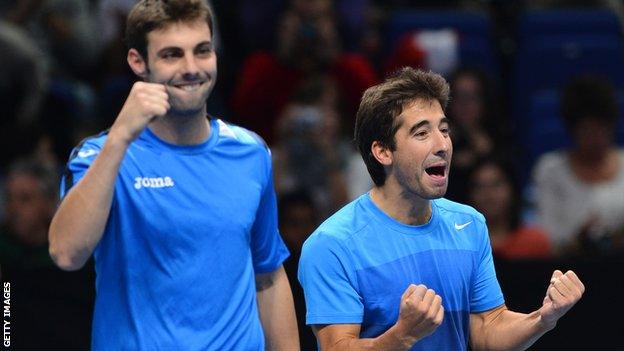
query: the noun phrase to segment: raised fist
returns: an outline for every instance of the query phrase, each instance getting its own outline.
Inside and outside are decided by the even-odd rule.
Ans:
[[[109,135],[115,135],[128,144],[138,137],[138,136],[146,127],[153,118],[165,115],[170,107],[165,86],[162,84],[143,82],[136,82],[133,86],[116,120],[111,128]]]

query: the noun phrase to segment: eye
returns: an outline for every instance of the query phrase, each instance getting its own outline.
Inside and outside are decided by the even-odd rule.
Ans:
[[[161,55],[160,55],[162,59],[167,60],[172,60],[181,57],[181,53],[177,51],[171,50],[163,52]]]
[[[208,44],[200,46],[196,50],[196,54],[200,56],[207,56],[213,53],[214,49],[212,44]]]
[[[419,130],[417,130],[414,134],[415,136],[419,138],[423,138],[427,136],[428,135],[428,131],[423,129]]]

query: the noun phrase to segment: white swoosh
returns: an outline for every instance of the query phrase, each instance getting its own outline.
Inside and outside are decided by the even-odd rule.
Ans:
[[[468,222],[460,225],[459,226],[456,222],[454,225],[455,229],[457,230],[461,230],[473,222],[471,221]]]
[[[91,149],[89,150],[83,150],[78,152],[78,156],[82,158],[85,158],[98,154],[98,151],[96,150]]]

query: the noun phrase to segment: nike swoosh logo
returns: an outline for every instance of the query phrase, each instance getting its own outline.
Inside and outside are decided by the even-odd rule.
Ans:
[[[471,221],[468,222],[460,225],[456,223],[455,222],[454,226],[456,230],[461,230],[473,222]]]
[[[85,158],[98,154],[98,151],[96,150],[90,149],[92,150],[83,150],[78,152],[78,157],[83,158]]]

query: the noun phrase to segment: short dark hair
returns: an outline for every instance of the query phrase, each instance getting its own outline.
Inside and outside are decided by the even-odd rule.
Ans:
[[[566,125],[571,132],[574,129],[580,120],[589,118],[614,125],[617,121],[619,111],[615,91],[612,85],[605,79],[597,76],[585,75],[574,79],[565,87],[561,103],[561,115]]]
[[[147,34],[152,31],[162,28],[169,24],[177,22],[191,22],[202,19],[205,20],[213,34],[213,17],[211,9],[204,0],[142,0],[135,5],[129,14],[126,22],[125,41],[128,49],[134,48],[147,60]]]
[[[374,141],[378,141],[382,145],[394,151],[396,147],[395,134],[401,124],[397,118],[407,105],[417,100],[438,101],[443,110],[445,110],[449,99],[449,84],[442,76],[431,71],[427,72],[407,67],[398,71],[383,82],[367,89],[363,94],[356,117],[355,130],[354,136],[356,145],[376,186],[381,186],[385,183],[386,175],[383,165],[376,160],[371,151],[371,146]]]

